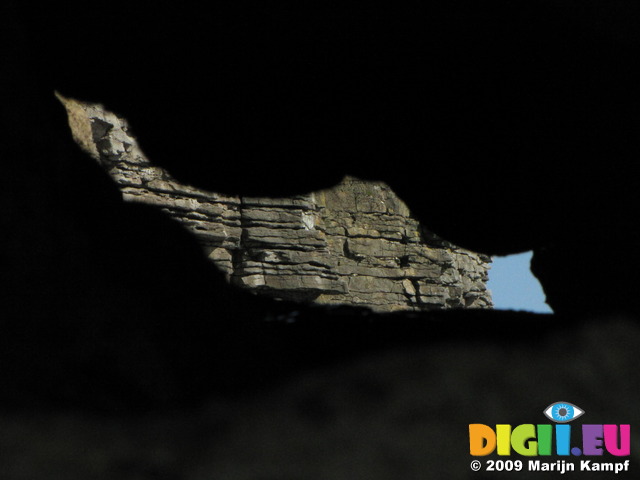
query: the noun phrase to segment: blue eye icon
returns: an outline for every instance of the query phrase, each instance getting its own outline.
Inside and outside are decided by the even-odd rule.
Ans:
[[[546,408],[543,413],[551,420],[558,423],[566,423],[576,419],[586,412],[570,402],[555,402]]]

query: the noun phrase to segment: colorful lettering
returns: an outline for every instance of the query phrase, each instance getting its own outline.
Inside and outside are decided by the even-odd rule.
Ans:
[[[470,455],[475,456],[486,456],[495,452],[501,456],[509,456],[513,450],[517,454],[523,456],[551,456],[553,449],[553,425],[547,424],[521,424],[514,428],[507,424],[496,424],[495,429],[483,424],[469,424]],[[567,424],[555,424],[555,455],[566,456],[572,455],[601,456],[606,452],[615,456],[630,456],[630,425],[626,424],[620,425],[594,425],[586,424],[582,425],[582,445],[571,447],[571,426]]]

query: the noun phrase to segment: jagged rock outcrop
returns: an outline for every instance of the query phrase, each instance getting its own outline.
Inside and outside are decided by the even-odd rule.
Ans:
[[[64,100],[76,140],[97,159],[119,186],[126,200],[158,206],[195,234],[211,260],[224,271],[230,283],[278,298],[335,305],[345,304],[368,307],[376,311],[419,310],[459,307],[487,308],[492,306],[490,293],[486,286],[490,258],[455,246],[431,233],[415,220],[406,206],[384,183],[364,181],[348,177],[335,188],[287,198],[258,198],[224,195],[193,188],[175,181],[166,171],[153,165],[138,148],[126,121],[98,106]]]

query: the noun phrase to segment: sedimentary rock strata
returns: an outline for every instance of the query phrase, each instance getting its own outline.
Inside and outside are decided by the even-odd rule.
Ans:
[[[126,121],[98,106],[65,100],[75,138],[100,163],[119,186],[125,200],[155,205],[181,223],[197,237],[210,260],[223,270],[231,283],[277,298],[335,305],[357,305],[377,311],[418,310],[459,307],[487,308],[492,306],[490,293],[486,286],[490,258],[458,247],[435,236],[413,218],[407,207],[384,183],[365,181],[348,177],[334,188],[288,198],[257,198],[225,195],[201,190],[177,182],[165,171],[153,165],[139,149]]]

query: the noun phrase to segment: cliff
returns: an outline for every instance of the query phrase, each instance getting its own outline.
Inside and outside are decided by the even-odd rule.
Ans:
[[[424,310],[461,307],[488,308],[492,306],[490,293],[486,287],[490,258],[458,247],[432,234],[413,217],[405,204],[385,184],[347,177],[334,188],[288,198],[260,198],[226,195],[193,188],[176,181],[164,170],[153,165],[138,147],[126,121],[96,105],[81,104],[72,100],[64,100],[75,138],[104,168],[119,186],[125,200],[155,205],[181,223],[197,237],[209,259],[224,271],[230,283],[277,298],[333,305],[357,305],[381,312],[404,310]],[[252,171],[248,164],[247,175]]]

